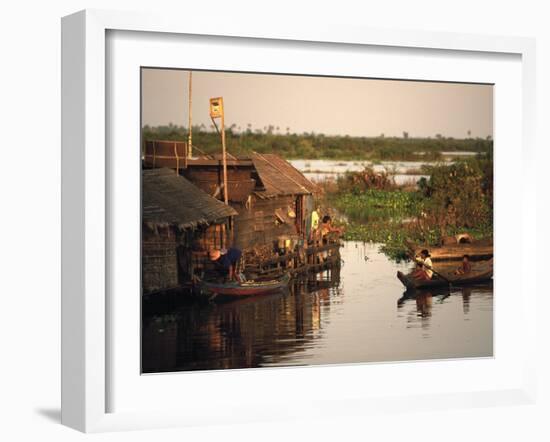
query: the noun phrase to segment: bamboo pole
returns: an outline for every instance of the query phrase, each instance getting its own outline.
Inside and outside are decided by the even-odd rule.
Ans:
[[[192,71],[189,71],[188,84],[188,116],[189,120],[188,122],[189,126],[188,141],[188,153],[187,157],[190,158],[192,157],[192,148],[193,150],[192,143]]]
[[[227,152],[226,145],[225,128],[225,124],[223,102],[223,97],[219,97],[215,98],[210,98],[210,116],[213,123],[219,134],[220,132],[216,123],[216,118],[221,118],[221,129],[222,151],[223,177],[223,186],[224,198],[225,204],[228,204],[228,200],[227,169]]]
[[[224,201],[227,206],[228,203],[228,196],[227,173],[227,158],[226,145],[225,134],[224,117],[224,113],[222,113],[221,118],[221,126],[222,148],[223,174],[224,190]]]

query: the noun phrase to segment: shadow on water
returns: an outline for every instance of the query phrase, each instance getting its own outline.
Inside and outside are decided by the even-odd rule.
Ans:
[[[286,357],[307,347],[309,342],[315,339],[323,314],[328,314],[332,298],[338,296],[339,277],[336,272],[324,272],[330,275],[312,280],[295,280],[287,290],[277,293],[234,300],[224,300],[213,302],[186,302],[171,309],[175,304],[173,299],[149,302],[144,308],[143,333],[143,372],[152,372],[259,367],[284,361]]]
[[[336,271],[326,272],[312,279],[294,281],[286,292],[215,303],[196,300],[182,294],[150,297],[142,302],[142,365],[144,373],[196,370],[229,369],[258,367],[390,361],[436,358],[486,356],[492,355],[492,285],[403,293],[402,286],[395,276],[396,270],[408,271],[412,264],[390,262],[379,250],[379,245],[347,242],[342,250],[343,266]]]
[[[472,292],[492,294],[493,290],[493,285],[492,280],[483,284],[458,287],[445,287],[425,289],[417,289],[405,290],[402,295],[397,301],[398,308],[402,307],[406,301],[413,300],[417,302],[423,302],[422,299],[435,297],[438,302],[442,303],[446,299],[452,295],[458,295],[462,296],[465,315],[469,310],[469,305]]]
[[[418,289],[406,290],[397,301],[397,309],[400,310],[415,305],[409,309],[409,313],[412,312],[414,307],[416,315],[421,320],[423,328],[429,328],[429,318],[432,316],[434,304],[439,305],[446,303],[450,303],[457,304],[457,300],[461,300],[463,316],[467,321],[467,316],[470,312],[470,305],[472,294],[473,293],[477,296],[489,295],[492,299],[493,289],[493,284],[491,280],[490,282],[478,285],[472,285],[461,287],[447,287],[424,289]]]

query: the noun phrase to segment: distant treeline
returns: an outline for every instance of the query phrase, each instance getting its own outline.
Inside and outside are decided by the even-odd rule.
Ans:
[[[253,130],[249,127],[245,130],[240,130],[234,125],[226,129],[226,140],[228,151],[235,156],[247,156],[250,152],[267,153],[276,153],[287,159],[324,159],[347,160],[397,160],[424,160],[433,161],[441,158],[441,152],[450,151],[470,151],[484,153],[492,151],[493,145],[492,139],[471,138],[459,139],[444,137],[438,134],[432,138],[413,138],[405,131],[402,137],[388,137],[382,136],[372,137],[332,136],[313,133],[292,134],[288,129],[282,134],[278,127],[270,126],[262,130]],[[209,130],[203,125],[193,127],[193,145],[208,154],[219,153],[222,148],[219,133]],[[188,130],[182,126],[170,125],[153,127],[147,126],[143,128],[143,140],[176,140],[187,141]]]

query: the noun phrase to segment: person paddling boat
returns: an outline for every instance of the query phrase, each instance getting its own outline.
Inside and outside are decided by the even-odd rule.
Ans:
[[[429,251],[427,249],[423,249],[420,254],[420,257],[416,259],[417,265],[417,269],[413,272],[411,276],[415,279],[420,280],[431,280],[433,275],[433,265],[431,260]]]

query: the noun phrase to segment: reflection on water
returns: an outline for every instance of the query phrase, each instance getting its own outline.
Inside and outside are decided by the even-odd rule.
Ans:
[[[348,242],[342,250],[343,263],[340,271],[326,272],[314,280],[296,282],[288,292],[221,303],[178,303],[173,299],[158,299],[143,304],[142,368],[144,372],[325,364],[489,356],[493,354],[493,285],[405,293],[395,274],[397,270],[407,271],[412,264],[395,264],[377,252],[378,245]]]

